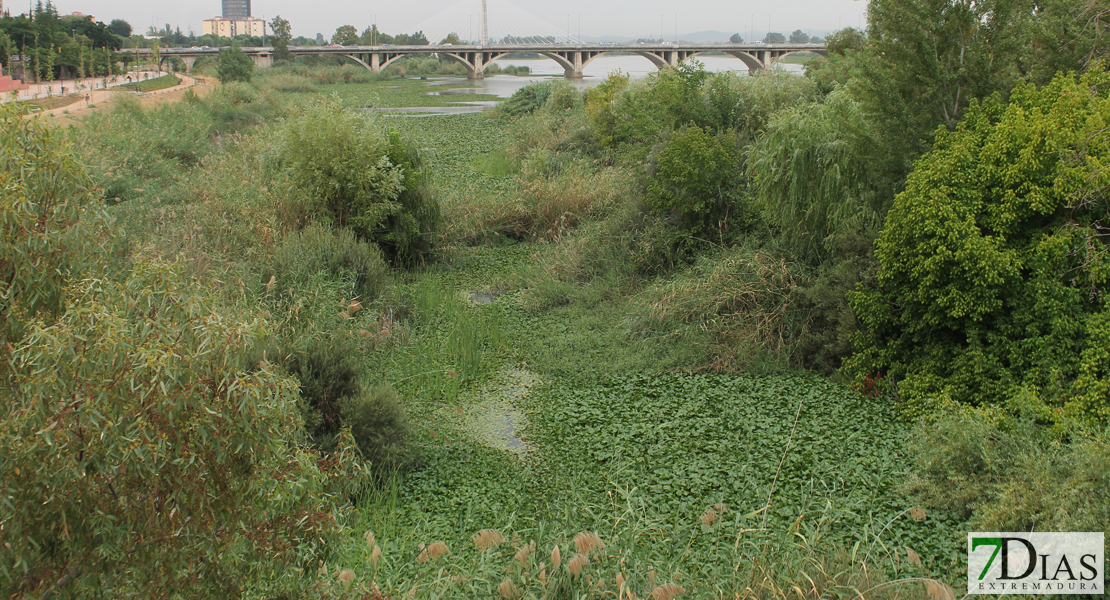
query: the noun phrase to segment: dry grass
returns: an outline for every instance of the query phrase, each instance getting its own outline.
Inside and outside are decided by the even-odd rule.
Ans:
[[[506,195],[476,195],[469,191],[448,193],[441,201],[444,227],[442,234],[443,244],[474,243],[488,242],[502,236],[518,239],[553,239],[576,227],[585,220],[602,216],[612,210],[627,193],[627,176],[621,171],[608,169],[595,172],[581,169],[551,177],[535,176],[521,178],[515,191]]]
[[[784,259],[763,253],[738,250],[726,256],[705,262],[674,280],[645,293],[644,300],[650,303],[640,326],[649,329],[666,324],[675,336],[687,328],[709,332],[714,340],[714,347],[709,349],[711,370],[727,371],[746,368],[760,355],[784,363],[791,349],[793,324],[789,321],[790,311],[796,301],[795,292],[799,284],[790,265]]]

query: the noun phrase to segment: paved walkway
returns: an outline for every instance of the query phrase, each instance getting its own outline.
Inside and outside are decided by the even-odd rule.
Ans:
[[[102,77],[91,77],[78,80],[74,79],[56,80],[39,83],[29,83],[27,89],[19,90],[17,96],[13,98],[10,92],[3,94],[0,102],[40,99],[62,95],[79,93],[83,95],[93,90],[104,90],[158,77],[165,74],[160,72],[151,70],[137,70],[108,78]]]
[[[104,89],[96,89],[87,91],[90,100],[86,103],[83,96],[77,95],[74,103],[47,111],[43,111],[35,114],[61,116],[79,116],[99,106],[120,95],[129,93],[142,98],[156,97],[181,91],[199,85],[206,85],[206,80],[178,74],[181,83],[172,87],[145,93],[139,92],[127,92],[122,90]]]

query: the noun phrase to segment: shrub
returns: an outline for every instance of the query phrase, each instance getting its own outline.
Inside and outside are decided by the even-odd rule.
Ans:
[[[218,77],[221,83],[236,82],[250,82],[254,68],[254,64],[251,58],[244,53],[236,46],[220,50],[218,57]]]
[[[587,116],[590,125],[597,134],[600,144],[608,147],[615,146],[620,140],[620,135],[617,130],[617,104],[620,97],[628,88],[630,76],[622,73],[618,70],[609,74],[607,79],[590,90],[587,96],[586,105]]]
[[[0,384],[7,399],[0,407],[0,467],[5,475],[0,484],[0,589],[5,596],[41,595],[48,590],[65,597],[133,596],[240,597],[249,589],[293,591],[312,585],[310,579],[290,572],[294,568],[314,570],[324,546],[338,530],[335,519],[341,512],[334,495],[361,480],[357,472],[348,470],[347,444],[326,467],[302,446],[303,430],[296,406],[298,386],[267,363],[247,362],[253,347],[269,337],[267,326],[260,316],[218,314],[206,290],[186,283],[181,265],[140,262],[122,283],[89,279],[70,285],[69,309],[53,323],[37,320],[29,325],[23,342],[4,351],[7,368]]]
[[[914,435],[914,473],[907,485],[906,490],[921,497],[927,507],[940,508],[970,519],[971,529],[985,531],[1110,531],[1110,439],[1106,430],[1092,433],[1073,428],[1066,439],[1058,439],[1042,426],[1026,420],[991,419],[988,413],[970,412],[943,417],[933,424],[919,426]]]
[[[857,104],[845,92],[835,91],[822,103],[810,103],[785,109],[770,119],[765,135],[760,136],[750,150],[748,167],[754,183],[756,202],[768,224],[778,229],[787,248],[801,257],[815,263],[832,256],[837,236],[879,227],[894,191],[894,182],[884,176],[878,141]]]
[[[657,215],[671,217],[680,231],[693,236],[703,236],[710,233],[722,234],[730,229],[733,223],[745,226],[751,222],[750,210],[741,200],[742,173],[740,167],[740,155],[736,147],[735,137],[728,134],[717,136],[692,124],[674,133],[657,154],[653,155],[650,167],[651,179],[648,185],[647,202]]]
[[[24,324],[36,315],[55,317],[65,310],[66,283],[73,278],[87,272],[106,251],[111,238],[108,217],[92,182],[61,131],[47,126],[43,119],[25,118],[16,108],[0,106],[0,221],[0,339],[0,343],[19,341]]]
[[[874,284],[852,296],[852,304],[865,328],[849,367],[857,379],[872,371],[900,381],[899,391],[918,410],[929,410],[929,403],[946,399],[976,405],[1007,405],[1023,390],[1032,390],[1044,418],[1054,420],[1070,416],[1105,422],[1110,413],[1106,387],[1095,384],[1106,379],[1106,337],[1094,334],[1105,306],[1106,256],[1101,239],[1108,207],[1104,194],[1110,175],[1102,166],[1110,157],[1110,142],[1103,125],[1110,117],[1109,76],[1100,70],[1079,78],[1063,74],[1041,90],[1028,85],[1015,89],[1008,107],[994,99],[972,109],[955,132],[938,132],[936,148],[917,162],[903,193],[898,195],[875,248],[881,267]],[[1081,387],[1074,385],[1080,374],[1087,374]]]
[[[374,300],[380,295],[389,280],[389,271],[375,245],[357,239],[349,230],[334,231],[322,225],[312,224],[303,230],[287,236],[273,255],[270,269],[263,275],[267,283],[272,275],[279,289],[290,287],[306,287],[312,279],[325,272],[333,280],[341,281],[350,287],[345,297],[366,303]]]
[[[286,364],[287,371],[299,378],[305,425],[319,449],[329,452],[337,450],[345,428],[349,428],[354,442],[365,459],[369,460],[374,467],[387,469],[401,465],[406,458],[407,421],[397,393],[387,386],[364,387],[362,383],[362,368],[359,357],[359,346],[347,331],[318,335],[303,350],[291,352]]]
[[[394,133],[386,134],[376,113],[362,114],[345,110],[337,99],[328,99],[313,105],[285,124],[279,154],[292,180],[314,199],[317,214],[328,217],[337,227],[348,227],[360,238],[380,243],[392,260],[411,261],[430,249],[434,231],[439,223],[439,206],[422,184],[418,155]]]
[[[646,292],[643,300],[649,307],[639,320],[640,328],[647,332],[665,325],[671,336],[681,339],[695,337],[700,331],[712,335],[712,343],[701,350],[705,366],[724,371],[739,369],[749,371],[777,370],[786,366],[792,352],[796,326],[792,321],[795,313],[797,280],[795,266],[776,256],[755,249],[738,247],[718,256],[704,258],[688,270]]]
[[[378,475],[382,475],[381,469],[388,470],[404,463],[407,456],[406,444],[408,432],[407,418],[401,403],[400,395],[389,386],[374,386],[356,396],[346,398],[340,407],[344,424],[350,428],[352,438],[366,460],[379,469]]]
[[[519,89],[507,100],[501,103],[498,107],[500,115],[513,119],[532,113],[544,105],[551,93],[551,82],[543,81],[532,83]]]
[[[125,97],[117,101],[111,111],[89,115],[86,126],[69,130],[71,136],[81,149],[82,157],[97,185],[109,201],[115,203],[132,200],[148,193],[171,187],[182,169],[195,166],[211,151],[209,136],[213,128],[213,119],[204,105],[192,102],[169,103],[148,110],[143,108],[133,98]]]
[[[433,196],[421,169],[423,162],[417,149],[404,141],[398,133],[390,128],[388,157],[393,164],[402,167],[404,175],[403,189],[398,198],[399,209],[386,218],[382,232],[375,238],[381,246],[386,256],[393,262],[401,264],[411,264],[421,261],[434,247],[435,236],[442,224],[442,217],[438,200]]]

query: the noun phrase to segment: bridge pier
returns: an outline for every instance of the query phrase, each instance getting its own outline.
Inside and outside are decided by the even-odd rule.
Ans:
[[[185,73],[189,74],[198,57],[196,56],[182,56],[181,58],[184,63],[186,68]]]
[[[272,53],[253,53],[251,57],[256,68],[265,68],[273,66],[273,57]]]

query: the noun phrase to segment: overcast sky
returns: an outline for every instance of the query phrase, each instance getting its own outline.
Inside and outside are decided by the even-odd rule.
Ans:
[[[868,3],[860,0],[781,0],[772,3],[749,0],[561,0],[512,0],[512,4],[542,19],[562,31],[567,28],[568,15],[573,36],[578,34],[580,18],[583,36],[594,38],[600,36],[657,37],[662,29],[668,39],[674,35],[676,15],[679,34],[708,30],[739,32],[747,39],[752,29],[761,37],[768,29],[788,33],[794,30],[834,30],[842,26],[858,26]],[[380,30],[390,34],[409,31],[439,14],[480,13],[480,0],[465,0],[475,8],[460,7],[460,0],[402,0],[391,2],[369,2],[362,0],[252,0],[252,15],[269,19],[279,14],[291,22],[294,36],[303,35],[313,37],[318,31],[329,37],[339,25],[350,24],[361,30],[376,19]],[[160,28],[164,23],[200,34],[202,19],[218,16],[221,10],[220,0],[153,1],[147,0],[54,0],[61,14],[80,11],[106,23],[115,18],[125,19],[141,34],[153,23]],[[13,14],[24,12],[20,0],[7,0],[3,3]],[[472,27],[464,15],[457,29]],[[497,3],[508,0],[490,1],[491,12]],[[458,31],[466,39],[466,31]]]

